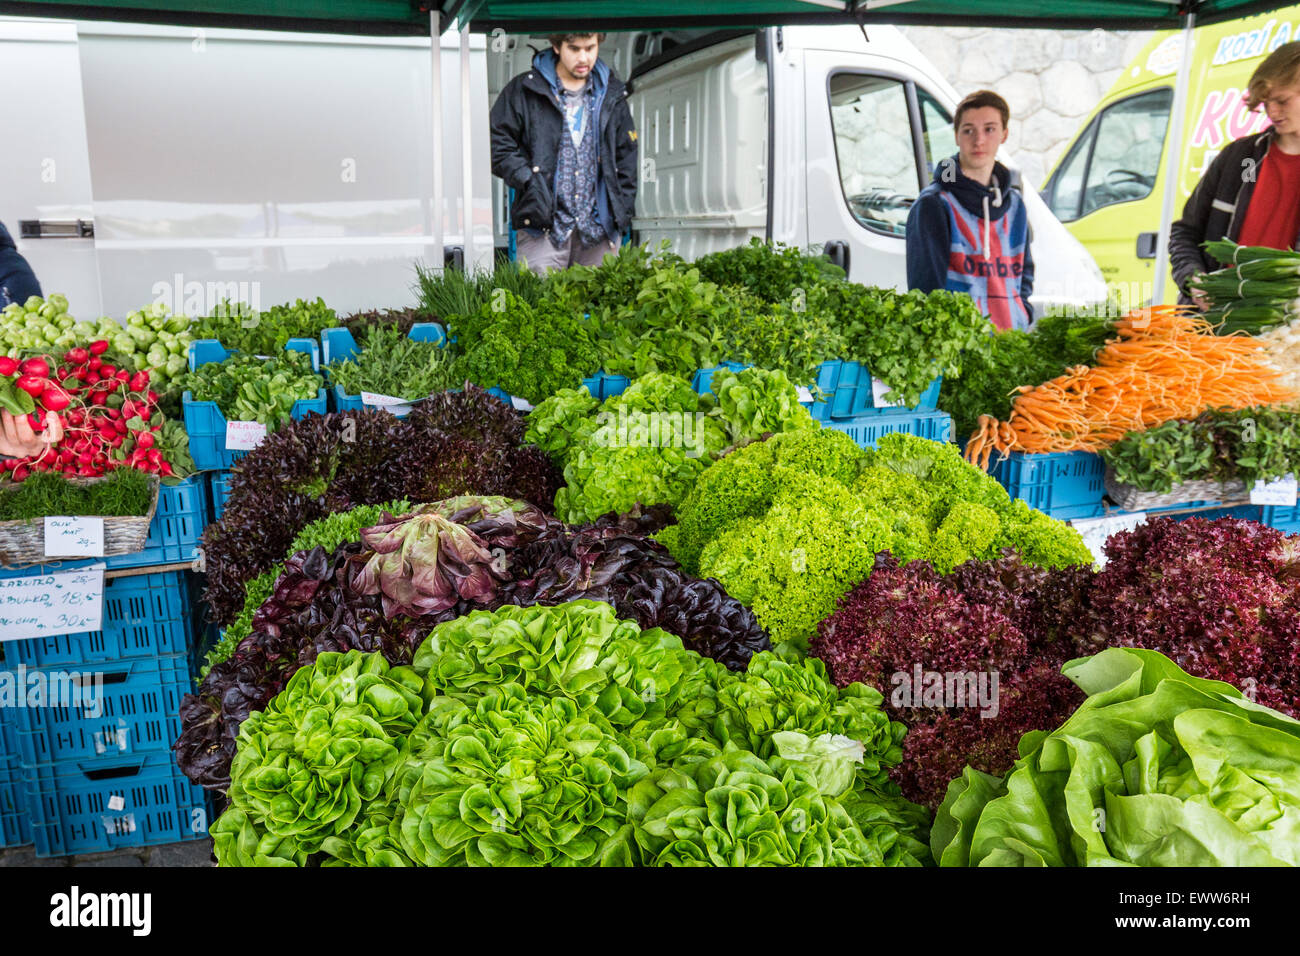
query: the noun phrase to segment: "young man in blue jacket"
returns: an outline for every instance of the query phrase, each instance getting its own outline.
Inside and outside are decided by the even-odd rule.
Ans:
[[[598,265],[607,253],[615,252],[633,214],[637,181],[637,137],[627,99],[627,87],[597,55],[603,34],[551,35],[551,48],[534,56],[532,69],[511,79],[491,109],[492,171],[516,191],[510,217],[517,234],[517,255],[539,274],[575,264]]]
[[[906,230],[908,288],[927,292],[938,289],[969,293],[998,330],[1029,328],[1034,319],[1030,302],[1034,276],[1027,211],[1017,182],[1007,168],[995,160],[999,146],[1006,141],[1010,110],[1004,98],[987,89],[967,96],[957,107],[954,122],[959,153],[938,163],[933,182],[922,191],[910,210]]]

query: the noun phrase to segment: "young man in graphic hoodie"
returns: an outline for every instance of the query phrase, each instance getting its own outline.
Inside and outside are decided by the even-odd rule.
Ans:
[[[1028,329],[1034,318],[1029,302],[1034,277],[1027,212],[1017,181],[1006,167],[996,161],[997,148],[1006,141],[1010,110],[1005,100],[993,91],[980,91],[967,96],[957,107],[954,122],[959,153],[938,163],[933,182],[922,191],[910,211],[906,227],[908,288],[927,292],[939,289],[969,293],[998,330]]]
[[[637,137],[627,100],[627,87],[597,55],[604,34],[560,34],[549,37],[553,48],[536,53],[530,70],[511,79],[490,110],[492,171],[516,191],[510,217],[517,234],[517,255],[539,274],[576,264],[599,265],[607,253],[615,252],[633,214],[637,181]]]

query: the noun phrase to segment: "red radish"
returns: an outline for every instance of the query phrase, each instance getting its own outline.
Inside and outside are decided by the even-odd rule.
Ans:
[[[91,400],[93,405],[101,406],[105,404],[107,395],[102,391],[95,391],[92,395]]]
[[[42,409],[38,409],[27,416],[29,423],[34,431],[39,432],[45,430],[45,413]]]
[[[89,351],[92,356],[99,356],[108,350],[110,343],[106,340],[97,340],[89,345]]]
[[[44,359],[37,357],[32,357],[19,364],[19,371],[26,376],[34,376],[42,378],[48,377],[50,370],[50,366]]]
[[[0,356],[0,375],[11,376],[15,374],[19,367],[19,363],[16,359],[6,356]]]
[[[67,408],[71,400],[67,393],[55,386],[49,386],[43,392],[41,396],[41,401],[45,408],[51,411],[57,412]]]
[[[77,365],[86,363],[89,359],[89,352],[84,348],[77,347],[69,350],[64,356],[64,360],[70,363]]]
[[[155,444],[155,436],[150,432],[142,432],[137,437],[137,442],[139,448],[146,449],[151,449]]]
[[[130,380],[130,386],[133,391],[142,392],[146,390],[148,386],[150,378],[147,371],[139,371],[132,376]]]
[[[25,374],[16,379],[16,386],[35,398],[39,397],[46,388],[47,379],[30,374]]]
[[[13,470],[13,480],[16,482],[22,482],[30,473],[30,469],[24,464],[18,464]]]

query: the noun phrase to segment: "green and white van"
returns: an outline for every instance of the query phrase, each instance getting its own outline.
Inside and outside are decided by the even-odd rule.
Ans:
[[[1139,305],[1153,299],[1160,223],[1168,166],[1166,149],[1175,97],[1175,82],[1183,56],[1183,32],[1158,33],[1127,68],[1082,127],[1041,190],[1045,203],[1094,256],[1107,282],[1126,304]],[[1262,109],[1248,112],[1243,101],[1250,76],[1266,56],[1281,44],[1300,38],[1300,7],[1299,3],[1259,16],[1195,29],[1187,101],[1179,152],[1173,218],[1178,218],[1187,199],[1213,159],[1229,142],[1265,129],[1269,123]],[[1161,301],[1177,301],[1171,276],[1166,275]]]

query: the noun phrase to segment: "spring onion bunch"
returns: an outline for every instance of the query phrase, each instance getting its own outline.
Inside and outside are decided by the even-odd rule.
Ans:
[[[1195,279],[1190,283],[1210,300],[1212,306],[1206,318],[1224,335],[1240,331],[1255,335],[1300,317],[1300,253],[1255,246],[1242,246],[1227,240],[1205,243],[1204,248],[1217,261],[1229,263],[1225,268]]]

